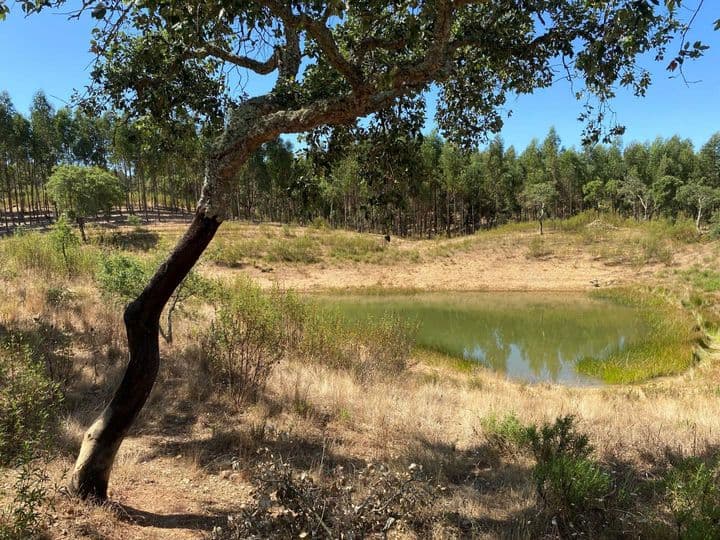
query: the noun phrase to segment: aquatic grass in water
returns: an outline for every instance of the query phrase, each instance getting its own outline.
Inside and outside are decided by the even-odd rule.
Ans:
[[[504,373],[510,377],[530,381],[553,381],[574,384],[595,384],[607,378],[593,366],[593,370],[580,370],[578,364],[584,358],[597,359],[599,363],[631,349],[635,344],[647,344],[647,337],[655,328],[650,320],[635,307],[588,297],[584,294],[510,293],[429,293],[412,295],[360,296],[324,296],[321,300],[339,310],[350,323],[358,323],[390,312],[419,323],[417,343],[419,349],[436,352],[464,362],[470,361]],[[663,372],[679,368],[670,359],[690,357],[690,348],[684,349],[682,341],[664,360],[665,368],[655,370]],[[641,372],[652,372],[647,365]],[[632,358],[640,361],[639,353]],[[678,365],[688,365],[683,360]]]
[[[649,325],[649,331],[638,340],[628,344],[624,349],[614,351],[604,359],[588,357],[581,359],[576,366],[580,372],[613,384],[638,382],[655,377],[678,374],[689,368],[694,361],[693,348],[702,337],[695,320],[690,313],[679,306],[675,306],[658,292],[621,288],[593,293],[595,297],[609,300],[617,304],[636,307]]]

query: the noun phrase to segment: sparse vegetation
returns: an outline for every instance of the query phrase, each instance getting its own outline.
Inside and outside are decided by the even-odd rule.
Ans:
[[[329,529],[379,533],[447,536],[584,534],[600,526],[614,534],[671,534],[678,529],[685,538],[714,524],[712,506],[693,505],[698,487],[693,475],[711,479],[715,462],[702,458],[705,467],[686,474],[682,465],[667,465],[652,479],[640,481],[632,474],[664,459],[660,440],[684,445],[686,452],[703,452],[717,426],[703,413],[717,397],[704,375],[684,389],[673,382],[644,385],[631,390],[531,387],[506,381],[465,359],[450,360],[436,352],[415,349],[417,326],[392,315],[354,321],[316,298],[271,286],[261,289],[249,279],[234,280],[232,272],[208,263],[198,271],[202,291],[187,300],[192,310],[177,310],[174,323],[182,330],[172,343],[164,343],[163,394],[153,395],[143,429],[175,429],[176,409],[202,415],[192,429],[211,429],[210,441],[188,434],[163,436],[173,463],[151,457],[142,467],[164,467],[201,484],[224,472],[222,463],[230,459],[229,474],[249,479],[237,488],[254,490],[243,507],[214,522],[216,538],[244,537],[276,526],[291,533],[326,534],[317,514]],[[95,387],[122,368],[117,322],[98,325],[114,302],[132,298],[154,264],[168,233],[158,228],[158,244],[139,254],[132,244],[96,242],[101,230],[91,231],[89,244],[73,244],[78,270],[68,275],[60,246],[44,234],[30,233],[32,244],[14,236],[2,240],[4,289],[15,291],[28,271],[52,277],[46,284],[23,286],[26,300],[20,321],[9,296],[0,296],[0,323],[23,333],[26,352],[41,360],[38,368],[47,381],[58,381],[69,397],[60,408],[59,438],[46,443],[51,460],[16,460],[0,472],[5,486],[3,523],[7,530],[43,531],[50,503],[59,505],[59,520],[70,503],[55,496],[51,487],[69,464],[62,456],[64,440],[78,438],[75,418],[87,418],[74,393],[78,385]],[[377,236],[358,242],[351,232],[266,226],[259,230],[236,227],[237,240],[224,239],[229,248],[246,242],[271,243],[310,235],[319,248],[323,263],[274,262],[278,269],[349,263],[351,257],[388,269],[388,250],[421,253],[423,262],[445,261],[453,257],[483,257],[486,238],[501,244],[526,265],[537,264],[526,256],[527,228],[510,226],[462,240],[431,240],[374,251]],[[629,349],[632,362],[618,358],[616,381],[639,380],[659,374],[661,362],[678,360],[666,345],[678,337],[697,338],[691,313],[714,308],[712,272],[700,266],[667,270],[665,296],[631,288],[598,291],[598,295],[635,306],[657,318],[657,335],[667,340],[657,349]],[[579,244],[571,242],[597,225],[577,226],[547,225],[543,240],[560,260]],[[631,432],[623,419],[633,416],[668,425],[667,431],[649,438],[642,429]],[[631,223],[603,229],[606,242],[617,242],[626,234],[651,234]],[[379,300],[391,293],[410,302],[419,289],[390,289],[377,285],[365,291]],[[105,513],[70,528],[72,535],[119,519]],[[132,454],[149,440],[142,436],[127,449],[122,467],[135,476]],[[242,368],[242,353],[254,349],[265,363],[254,374],[252,362]],[[682,373],[693,360],[684,341],[682,360],[671,371]],[[179,386],[180,373],[206,385]],[[484,498],[476,485],[486,485],[499,507]],[[687,423],[678,423],[677,404],[684,403]],[[129,493],[134,487],[120,477],[116,489]],[[577,419],[547,422],[569,410]],[[351,249],[332,255],[345,238]],[[353,302],[353,291],[332,291]],[[363,464],[369,455],[376,464],[366,472]],[[496,516],[497,526],[482,522],[486,515]],[[368,498],[373,502],[359,512],[354,509]],[[174,489],[162,481],[162,493]],[[35,353],[52,347],[52,355]],[[95,408],[107,397],[99,393]],[[239,368],[230,377],[228,365]]]
[[[286,341],[284,337],[283,316],[278,305],[275,301],[278,293],[266,295],[255,285],[245,280],[238,280],[230,287],[224,290],[218,304],[216,316],[202,339],[203,360],[213,381],[224,389],[233,399],[237,405],[247,402],[257,401],[267,382],[272,370],[285,354]]]
[[[692,457],[684,459],[670,470],[665,481],[668,503],[677,527],[678,537],[685,539],[702,539],[715,537],[720,526],[720,479],[717,459],[705,460]]]
[[[42,359],[35,356],[29,345],[18,335],[6,333],[0,325],[0,474],[12,479],[9,495],[0,484],[0,539],[7,540],[35,537],[45,526],[49,493],[48,479],[45,464],[52,447],[54,423],[57,419],[61,395],[57,384],[50,379]]]

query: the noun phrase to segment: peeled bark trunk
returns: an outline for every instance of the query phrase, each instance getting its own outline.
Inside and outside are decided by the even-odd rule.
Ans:
[[[106,499],[108,483],[115,456],[124,438],[146,401],[155,382],[159,366],[159,322],[163,308],[175,289],[190,271],[213,237],[221,222],[216,217],[206,217],[204,210],[198,210],[189,228],[168,258],[160,267],[139,297],[126,308],[124,316],[129,348],[129,364],[122,380],[112,400],[85,434],[70,482],[70,490],[82,498],[102,501]]]

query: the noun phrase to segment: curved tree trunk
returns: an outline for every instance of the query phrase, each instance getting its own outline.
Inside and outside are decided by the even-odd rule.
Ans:
[[[159,366],[159,322],[163,308],[175,289],[190,271],[215,234],[221,222],[217,217],[206,217],[204,209],[200,207],[187,231],[168,258],[159,268],[147,286],[136,300],[127,306],[124,315],[129,347],[129,364],[122,380],[111,401],[85,434],[70,482],[70,490],[81,497],[101,501],[106,499],[108,483],[115,456],[123,439],[145,403],[155,382]]]

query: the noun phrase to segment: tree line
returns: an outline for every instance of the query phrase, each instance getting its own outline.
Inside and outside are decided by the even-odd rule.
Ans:
[[[143,216],[147,219],[160,216],[161,209],[192,211],[199,196],[203,178],[203,161],[202,138],[193,122],[185,118],[163,126],[147,118],[130,120],[125,116],[111,112],[100,115],[94,115],[71,107],[53,108],[44,92],[35,93],[27,117],[16,110],[7,91],[0,94],[0,215],[5,228],[48,221],[58,214],[58,200],[48,192],[48,183],[54,169],[60,165],[100,168],[112,172],[122,193],[120,201],[113,200],[115,209]]]
[[[691,141],[678,136],[646,142],[599,144],[580,148],[564,147],[554,128],[541,140],[534,140],[520,153],[497,137],[481,148],[463,149],[434,132],[424,136],[417,130],[368,133],[356,127],[335,130],[324,136],[306,135],[303,149],[296,153],[288,141],[277,139],[261,146],[241,168],[231,193],[233,218],[305,223],[322,220],[335,227],[396,234],[424,236],[468,234],[506,222],[552,217],[566,218],[589,209],[619,213],[640,220],[691,215],[699,228],[720,205],[720,132],[696,150]],[[0,94],[0,211],[5,228],[54,218],[63,195],[48,190],[53,169],[62,164],[105,169],[115,174],[118,196],[110,198],[99,192],[120,213],[138,214],[148,220],[162,218],[162,211],[192,211],[200,195],[208,134],[188,117],[160,125],[149,118],[131,119],[111,112],[98,116],[64,106],[56,110],[41,91],[34,96],[28,117],[16,111],[7,92]],[[64,184],[82,183],[66,174]]]

